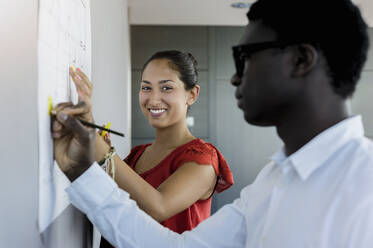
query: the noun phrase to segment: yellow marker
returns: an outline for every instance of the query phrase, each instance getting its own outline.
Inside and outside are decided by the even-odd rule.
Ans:
[[[76,73],[76,69],[74,65],[71,65],[71,67],[74,73]],[[71,76],[72,81],[73,79],[73,77]]]
[[[51,115],[51,112],[53,108],[53,101],[51,96],[48,96],[48,114]]]
[[[111,122],[108,122],[105,126],[105,128],[110,129],[111,125]],[[102,131],[101,136],[104,137],[105,137],[105,136],[107,133],[107,131]]]

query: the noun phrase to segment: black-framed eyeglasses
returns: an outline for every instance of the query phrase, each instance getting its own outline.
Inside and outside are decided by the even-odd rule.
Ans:
[[[285,47],[299,43],[300,42],[292,42],[272,41],[268,41],[266,42],[262,42],[247,44],[234,46],[232,47],[233,53],[234,63],[235,61],[236,72],[237,76],[242,77],[246,60],[250,58],[252,54],[253,54],[260,51],[273,48],[285,48]]]

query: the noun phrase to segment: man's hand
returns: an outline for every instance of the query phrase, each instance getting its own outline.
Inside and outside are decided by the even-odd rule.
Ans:
[[[71,181],[73,181],[87,170],[92,165],[95,160],[95,133],[94,129],[89,129],[84,126],[75,118],[67,114],[63,111],[57,112],[55,117],[52,122],[52,135],[54,138],[54,155],[58,164],[61,169]]]

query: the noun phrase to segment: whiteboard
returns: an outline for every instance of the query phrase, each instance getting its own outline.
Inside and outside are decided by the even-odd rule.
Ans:
[[[50,130],[50,117],[48,113],[48,98],[53,99],[53,105],[63,102],[70,101],[76,103],[78,98],[76,89],[69,75],[69,66],[74,66],[83,70],[90,79],[91,73],[91,37],[90,14],[90,0],[39,0],[39,21],[38,44],[38,118],[39,152],[39,216],[38,220],[39,228],[39,232],[43,232],[63,211],[69,204],[68,198],[65,192],[65,188],[71,183],[60,170],[53,158],[53,142]]]

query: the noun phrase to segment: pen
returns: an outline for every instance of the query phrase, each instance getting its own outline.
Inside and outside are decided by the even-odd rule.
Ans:
[[[84,125],[90,127],[99,129],[111,133],[124,137],[124,134],[107,128],[100,126],[97,125],[80,119],[77,119]]]
[[[80,119],[76,119],[78,120],[84,125],[90,127],[95,128],[111,133],[124,137],[126,136],[124,134],[107,128],[101,126],[95,125],[97,124],[91,123]],[[56,115],[56,112],[53,110],[49,112],[53,115]]]
[[[122,133],[109,129],[109,128],[111,124],[110,122],[104,127],[99,126],[93,123],[88,122],[80,119],[77,119],[84,125],[90,127],[95,128],[111,133],[124,137],[126,136]],[[56,115],[56,111],[54,110],[53,109],[53,105],[52,98],[50,95],[48,98],[48,114],[51,115]]]

